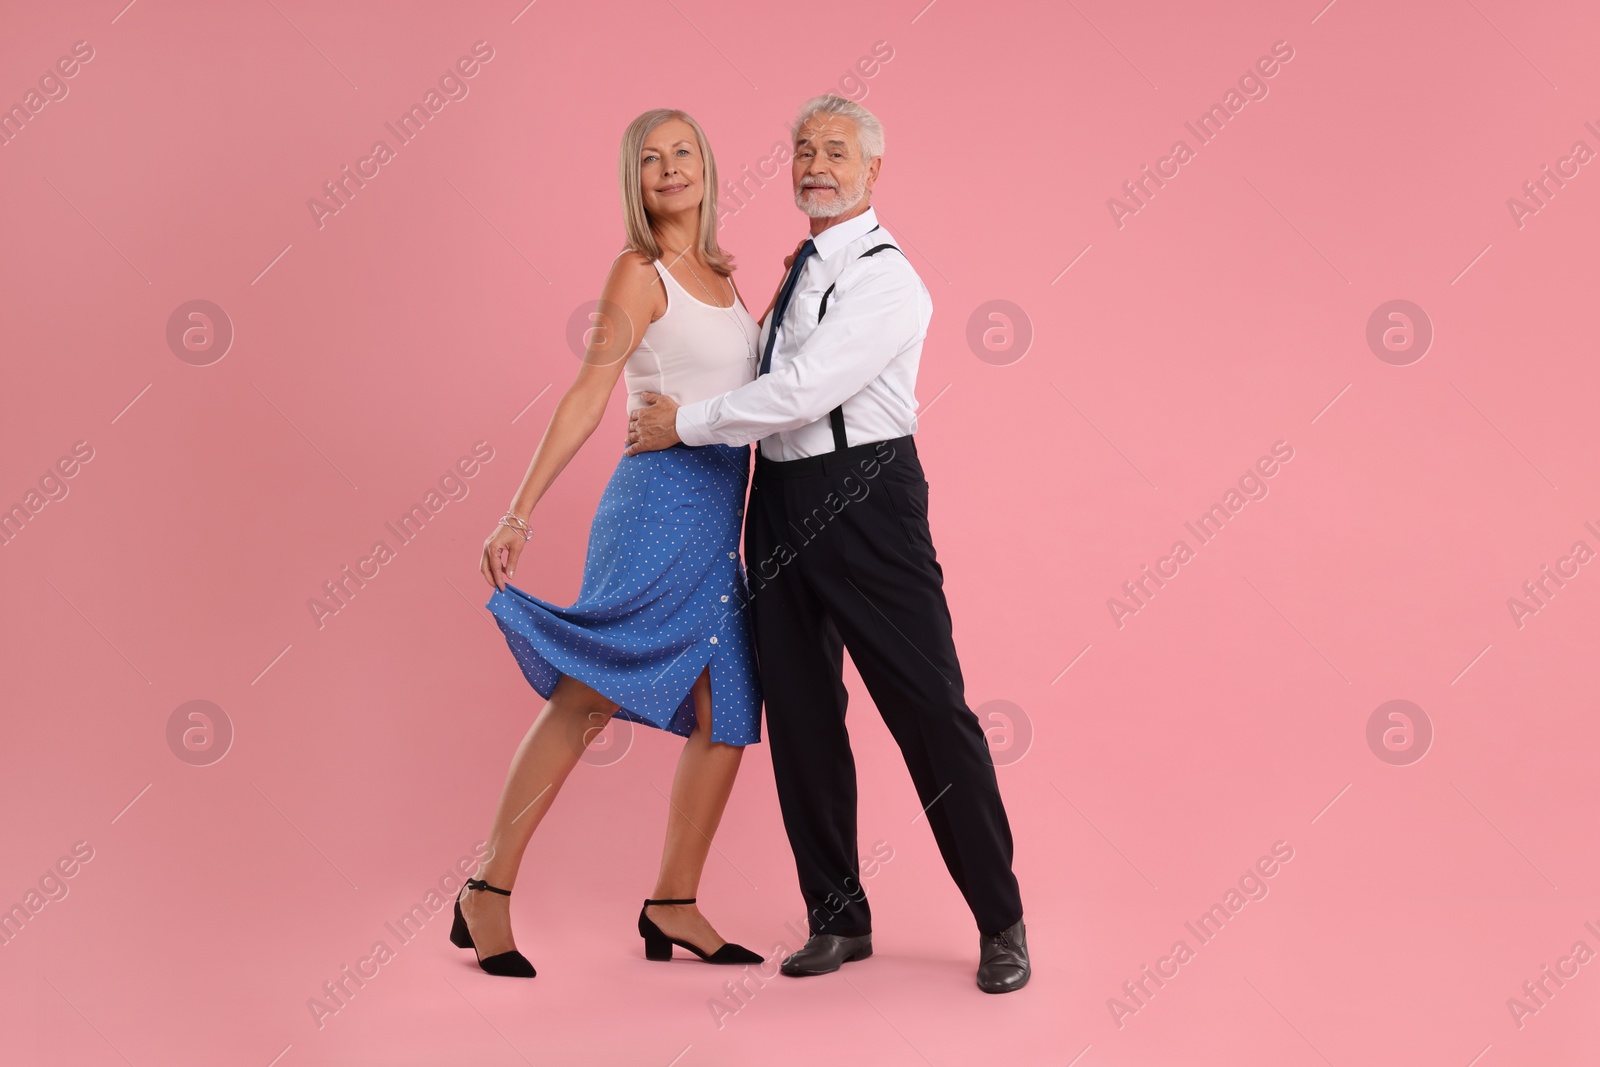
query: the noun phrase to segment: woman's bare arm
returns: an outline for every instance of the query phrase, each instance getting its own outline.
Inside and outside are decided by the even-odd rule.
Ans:
[[[630,251],[617,258],[601,292],[600,309],[595,312],[584,356],[575,380],[557,404],[509,510],[526,521],[545,492],[598,426],[625,363],[637,346],[648,324],[665,311],[666,299],[660,280],[651,262]],[[521,534],[499,525],[485,543],[481,571],[490,583],[503,590],[524,544]]]

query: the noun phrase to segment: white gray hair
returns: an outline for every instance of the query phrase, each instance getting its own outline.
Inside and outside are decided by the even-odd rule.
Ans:
[[[838,115],[853,120],[857,127],[857,140],[864,160],[869,161],[882,155],[884,150],[884,132],[881,123],[869,110],[859,103],[831,93],[827,93],[812,98],[803,105],[791,129],[791,140],[797,138],[800,130],[811,118],[818,114]]]

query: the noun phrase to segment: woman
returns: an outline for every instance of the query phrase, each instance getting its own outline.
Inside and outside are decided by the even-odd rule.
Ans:
[[[532,977],[536,970],[514,946],[507,902],[527,843],[586,746],[613,715],[687,737],[672,788],[660,871],[637,921],[648,959],[669,960],[676,944],[713,963],[759,963],[761,956],[722,940],[694,904],[698,882],[746,745],[759,740],[760,691],[748,629],[745,578],[738,556],[750,447],[679,447],[621,458],[608,483],[592,525],[579,598],[570,608],[551,604],[508,584],[531,531],[527,521],[537,502],[598,425],[620,372],[626,383],[629,411],[642,406],[641,391],[658,391],[684,403],[728,391],[754,378],[758,328],[732,283],[732,261],[717,245],[716,168],[702,129],[683,111],[656,109],[638,116],[623,135],[619,166],[628,248],[612,263],[578,376],[556,408],[510,509],[484,544],[480,570],[495,590],[487,601],[527,680],[547,701],[513,757],[489,836],[490,852],[457,899],[452,943],[475,949],[481,968],[493,974]]]

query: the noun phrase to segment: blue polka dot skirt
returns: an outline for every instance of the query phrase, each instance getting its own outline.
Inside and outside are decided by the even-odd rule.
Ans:
[[[526,680],[547,699],[562,674],[571,675],[620,705],[619,717],[688,737],[697,721],[691,687],[708,665],[712,692],[710,740],[740,746],[760,741],[761,694],[748,618],[748,590],[739,552],[751,448],[721,445],[680,446],[622,457],[604,491],[592,525],[579,596],[571,607],[555,606],[510,584],[492,593],[486,607],[494,615]]]

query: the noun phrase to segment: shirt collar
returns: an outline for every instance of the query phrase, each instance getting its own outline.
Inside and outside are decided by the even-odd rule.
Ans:
[[[857,240],[879,224],[874,209],[870,206],[865,212],[844,222],[830,227],[812,238],[818,259],[825,260],[835,251]]]

